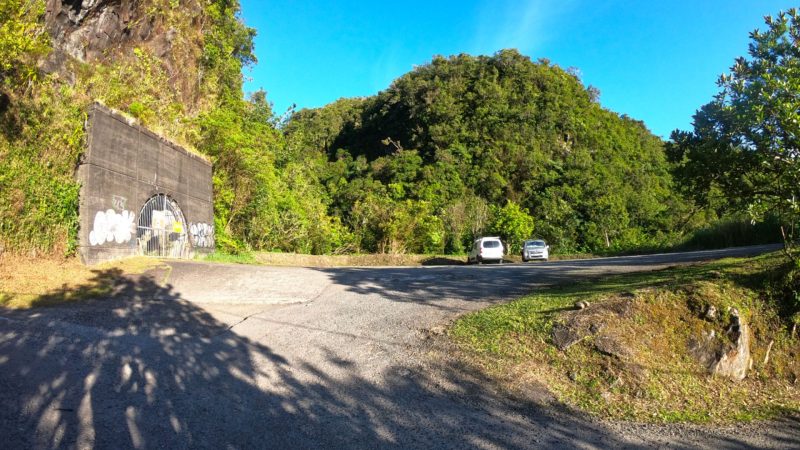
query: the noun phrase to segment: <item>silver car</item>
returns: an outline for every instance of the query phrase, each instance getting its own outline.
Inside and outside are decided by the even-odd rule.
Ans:
[[[533,260],[542,260],[547,261],[549,258],[549,244],[548,246],[544,240],[527,240],[523,242],[521,255],[523,263]]]

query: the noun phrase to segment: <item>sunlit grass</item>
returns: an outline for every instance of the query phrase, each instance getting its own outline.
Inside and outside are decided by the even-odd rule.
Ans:
[[[454,323],[449,334],[461,350],[461,356],[484,371],[512,393],[524,391],[528,382],[545,383],[560,401],[602,417],[653,422],[725,422],[766,418],[800,409],[800,397],[794,384],[800,374],[800,352],[776,313],[777,307],[765,300],[761,292],[783,261],[781,254],[771,254],[749,259],[727,259],[705,264],[682,266],[654,272],[627,274],[543,290],[515,301],[463,316]],[[747,379],[739,383],[709,376],[688,353],[687,342],[700,327],[709,327],[690,309],[691,302],[713,303],[725,314],[728,306],[736,307],[747,317],[753,330],[751,350],[754,366]],[[552,344],[551,333],[555,323],[562,321],[566,311],[574,310],[574,303],[582,299],[596,305],[620,300],[633,302],[630,316],[603,325],[633,352],[630,358],[624,360],[600,353],[593,345],[593,335],[562,352]],[[769,363],[763,364],[768,341],[774,341]]]
[[[9,308],[23,309],[45,304],[52,305],[101,296],[109,292],[114,281],[112,274],[116,276],[139,274],[162,264],[158,259],[139,257],[104,263],[94,266],[86,266],[75,258],[61,259],[30,259],[5,257],[0,259],[0,305]],[[40,301],[46,297],[46,302]]]

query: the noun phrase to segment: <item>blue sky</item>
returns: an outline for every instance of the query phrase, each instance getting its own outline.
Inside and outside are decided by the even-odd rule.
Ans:
[[[793,7],[792,2],[767,0],[621,1],[583,0],[533,1],[500,0],[492,1],[385,1],[381,2],[310,0],[268,2],[242,0],[242,16],[247,25],[257,29],[256,50],[258,65],[244,71],[246,92],[264,88],[278,115],[294,103],[298,108],[322,106],[342,97],[367,96],[387,88],[394,79],[431,59],[433,55],[492,54],[502,48],[515,48],[534,59],[545,57],[562,67],[578,67],[584,84],[600,88],[602,106],[643,121],[656,134],[666,138],[674,128],[690,129],[692,114],[717,92],[716,79],[731,66],[735,57],[746,54],[750,30],[763,27],[763,16]]]

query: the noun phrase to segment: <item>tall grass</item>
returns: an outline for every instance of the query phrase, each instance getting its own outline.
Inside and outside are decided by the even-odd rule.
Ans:
[[[768,218],[762,222],[753,222],[746,218],[741,217],[725,219],[705,228],[696,231],[685,241],[677,247],[681,250],[689,250],[712,249],[740,246],[776,243],[782,242],[782,237],[780,229],[781,223],[775,216]]]

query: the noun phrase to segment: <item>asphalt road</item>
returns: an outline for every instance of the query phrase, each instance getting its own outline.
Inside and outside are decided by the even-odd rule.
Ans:
[[[775,247],[754,247],[719,251],[515,265],[396,268],[357,268],[327,269],[267,267],[171,262],[171,269],[121,282],[108,298],[76,305],[21,311],[0,310],[0,446],[7,448],[466,448],[641,447],[800,448],[800,422],[794,417],[771,423],[723,428],[610,424],[595,421],[558,405],[543,405],[538,399],[547,397],[533,386],[530,397],[513,400],[499,394],[479,375],[444,356],[430,333],[464,312],[516,297],[548,284],[573,282],[606,274],[647,270],[727,256],[762,253]]]

